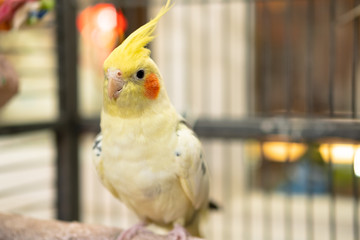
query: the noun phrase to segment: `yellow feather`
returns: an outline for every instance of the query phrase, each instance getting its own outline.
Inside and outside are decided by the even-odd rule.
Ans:
[[[150,50],[144,47],[153,40],[154,36],[152,35],[160,18],[171,8],[170,4],[171,0],[168,0],[165,6],[163,6],[155,18],[151,20],[147,23],[135,31],[129,36],[115,49],[113,51],[104,62],[104,69],[105,71],[110,67],[120,68],[121,67],[124,72],[133,72],[141,63],[144,58],[148,58],[150,54]]]

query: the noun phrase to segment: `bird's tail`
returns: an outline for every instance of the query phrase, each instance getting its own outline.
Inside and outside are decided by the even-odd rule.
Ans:
[[[201,217],[200,215],[202,214],[198,214],[195,219],[191,222],[192,223],[186,226],[186,230],[190,233],[191,236],[202,238],[203,236],[203,234],[201,234],[200,229],[200,223]]]
[[[195,237],[204,238],[204,235],[201,229],[205,222],[208,217],[208,209],[206,204],[205,206],[197,211],[194,216],[192,220],[185,226],[186,230],[190,233],[190,235]]]

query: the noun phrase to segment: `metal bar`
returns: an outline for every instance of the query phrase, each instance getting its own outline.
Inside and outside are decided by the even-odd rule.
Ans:
[[[336,55],[336,45],[335,24],[336,4],[335,0],[331,0],[329,7],[329,16],[330,20],[329,25],[329,57],[330,55],[329,62],[329,91],[328,95],[329,107],[329,117],[333,118],[335,113],[334,104],[334,81],[335,77]],[[333,164],[332,157],[329,153],[328,173],[328,180],[329,184],[328,185],[330,197],[329,212],[329,231],[330,239],[334,240],[336,237],[335,204],[335,197],[333,179]],[[330,144],[328,150],[331,154],[331,150]]]
[[[260,159],[261,163],[263,166],[264,172],[260,174],[261,187],[264,193],[263,196],[262,201],[263,205],[262,208],[264,213],[263,216],[263,229],[264,227],[263,235],[263,239],[266,240],[271,240],[272,238],[272,232],[271,225],[272,227],[271,216],[271,194],[270,190],[271,186],[268,186],[267,182],[271,182],[271,174],[269,174],[269,167],[267,166],[268,162],[266,160],[264,153],[264,141],[259,141],[260,147]]]
[[[291,96],[292,96],[291,91],[291,73],[292,69],[291,62],[291,37],[292,23],[291,25],[293,7],[292,0],[287,0],[286,5],[285,19],[284,40],[285,44],[284,45],[284,55],[285,75],[284,79],[285,83],[284,88],[285,97],[284,95],[285,102],[285,106],[286,116],[290,116],[291,114],[292,101]],[[292,216],[291,212],[292,204],[292,191],[290,186],[286,190],[286,197],[284,205],[285,233],[285,239],[290,240],[292,239]],[[284,171],[286,182],[292,181],[289,176],[290,168],[290,154],[289,150],[290,146],[289,141],[287,141],[287,146],[286,161],[284,165]],[[291,132],[288,132],[289,137]],[[291,184],[288,185],[291,186]]]
[[[185,6],[182,7],[188,10],[186,11],[182,10],[182,19],[184,19],[183,30],[185,34],[185,39],[184,37],[186,49],[184,56],[184,77],[186,82],[185,95],[185,105],[186,109],[191,109],[190,113],[192,111],[191,103],[195,102],[194,101],[194,97],[195,89],[191,86],[193,86],[193,78],[191,72],[193,69],[192,70],[192,66],[194,66],[193,54],[194,50],[192,30],[192,20],[193,22],[192,6],[188,6],[184,7]],[[181,2],[183,3],[187,3],[191,1],[190,0],[185,0]]]
[[[329,212],[329,235],[331,240],[335,240],[336,238],[336,208],[334,183],[333,170],[333,161],[331,152],[332,146],[332,144],[329,144],[328,150],[329,154],[328,173],[328,189],[330,197]]]
[[[255,28],[254,19],[255,17],[253,13],[254,13],[254,6],[252,0],[247,0],[246,7],[245,17],[246,21],[246,32],[245,32],[247,40],[246,43],[248,47],[246,49],[246,68],[245,66],[246,72],[247,85],[246,87],[247,91],[246,96],[247,102],[248,100],[247,107],[247,112],[249,116],[255,115],[254,114],[255,107],[254,102],[254,92],[255,94],[254,87],[254,53],[253,48],[254,50],[253,41],[254,43],[253,36],[253,32]]]
[[[242,217],[243,225],[243,239],[246,239],[251,240],[253,235],[252,234],[252,223],[253,219],[252,208],[252,203],[251,199],[253,196],[252,187],[253,189],[253,173],[252,162],[251,156],[249,156],[245,155],[245,151],[244,150],[243,158],[246,171],[245,172],[245,193],[243,197],[243,209],[242,213],[243,213]]]
[[[353,28],[353,51],[352,68],[351,89],[351,102],[352,118],[356,118],[357,116],[357,97],[356,93],[357,87],[357,72],[359,60],[359,46],[358,48],[359,40],[359,18],[355,18],[357,19],[354,19]],[[355,6],[359,4],[360,0],[355,0]]]
[[[306,24],[307,29],[306,46],[307,53],[306,54],[307,58],[306,59],[306,115],[311,117],[314,111],[313,106],[313,87],[312,83],[313,79],[313,59],[314,33],[314,29],[313,25],[315,24],[314,18],[315,12],[314,14],[315,9],[313,0],[307,0],[307,20]],[[312,173],[312,163],[310,158],[309,161],[309,172],[307,178],[307,190],[306,213],[306,234],[307,240],[311,240],[314,238],[313,215],[313,198],[311,177]]]
[[[352,181],[353,187],[353,203],[354,207],[353,214],[353,238],[354,240],[358,240],[360,239],[359,226],[359,189],[358,176],[356,176],[354,169],[355,169],[354,166],[355,163],[353,159],[352,168]]]
[[[79,209],[79,192],[78,149],[79,131],[78,126],[77,89],[77,34],[75,25],[76,17],[76,1],[69,0],[57,1],[56,7],[56,11],[58,58],[58,74],[59,96],[59,103],[60,115],[64,120],[63,124],[56,130],[57,160],[57,217],[62,220],[79,220],[80,214]]]
[[[222,156],[223,162],[222,177],[223,175],[222,184],[223,186],[222,191],[224,206],[228,206],[228,208],[223,210],[225,210],[225,212],[222,218],[222,224],[223,230],[222,235],[222,239],[232,239],[232,231],[234,219],[233,217],[233,213],[230,209],[233,207],[231,205],[233,197],[232,190],[232,186],[233,180],[231,162],[231,145],[232,145],[230,141],[225,141],[222,145]]]
[[[307,176],[307,185],[306,183],[307,189],[306,208],[306,239],[309,240],[313,240],[314,238],[314,222],[313,217],[314,211],[313,204],[312,179],[311,181],[312,169],[312,159],[310,158],[307,159],[309,166],[309,170]]]
[[[334,117],[334,80],[335,76],[336,58],[336,54],[335,49],[336,45],[335,24],[335,16],[336,4],[335,0],[331,0],[330,2],[329,15],[330,19],[329,26],[329,75],[329,90],[328,94],[329,108],[329,113],[330,117]]]
[[[307,52],[306,57],[307,55],[306,62],[306,81],[307,89],[306,94],[307,104],[307,115],[311,116],[313,113],[313,89],[312,85],[313,77],[313,54],[314,48],[313,50],[314,43],[313,38],[314,40],[314,27],[313,29],[314,23],[314,1],[312,0],[308,0],[307,5],[307,31],[308,31],[306,40]]]
[[[146,1],[143,1],[141,4],[137,3],[139,1],[124,0],[126,1],[118,1],[114,0],[115,6],[119,7],[121,3],[121,5],[123,14],[124,14],[128,22],[128,27],[125,33],[125,37],[126,37],[137,29],[141,26],[147,22],[147,10],[146,5],[147,7]],[[151,45],[150,43],[150,47],[151,49]]]
[[[360,20],[358,15],[354,20],[353,25],[353,48],[352,71],[352,77],[351,81],[352,91],[351,95],[352,97],[351,101],[352,113],[352,118],[357,118],[357,77],[358,79],[357,72],[359,64],[359,32]],[[354,210],[353,211],[353,234],[354,240],[359,240],[360,236],[359,229],[359,188],[358,179],[355,174],[354,167],[354,159],[353,157],[352,172],[353,199]],[[354,8],[359,7],[360,5],[360,0],[354,0]]]
[[[0,126],[0,136],[11,135],[15,134],[19,134],[29,132],[37,131],[49,129],[55,129],[59,126],[61,121],[57,122],[54,122],[32,123],[25,124],[19,125],[8,125]]]
[[[323,138],[336,137],[356,140],[360,140],[360,120],[326,119],[291,118],[273,117],[271,118],[253,118],[233,120],[229,119],[200,119],[195,123],[194,128],[195,132],[201,137],[216,138],[235,138],[254,139],[265,138],[271,135],[275,135],[279,137],[286,137],[290,131],[292,141],[315,141]]]
[[[80,132],[92,132],[96,133],[100,132],[100,119],[98,118],[83,118],[85,119],[81,119],[78,127]]]
[[[222,48],[222,71],[223,77],[227,82],[224,87],[223,92],[224,99],[222,108],[224,109],[224,115],[231,116],[231,97],[232,99],[231,92],[231,74],[232,70],[230,62],[231,48],[230,33],[231,35],[231,13],[229,5],[230,4],[228,0],[223,0],[222,3],[223,7],[222,12],[222,24],[221,22],[222,28],[222,44],[221,42]]]
[[[291,178],[289,173],[291,172],[290,157],[290,150],[291,144],[288,138],[287,143],[286,156],[286,160],[284,166],[285,171],[284,172],[285,178],[285,182],[287,182],[289,187],[286,188],[286,197],[284,205],[285,233],[285,239],[289,240],[293,238],[293,232],[292,234],[293,228],[293,224],[291,208],[292,210],[292,194],[291,183]]]
[[[245,155],[245,151],[243,151],[242,158],[244,162],[245,174],[245,179],[244,179],[247,184],[245,184],[245,193],[243,199],[243,203],[242,220],[243,224],[242,233],[242,238],[248,240],[252,239],[251,225],[252,219],[251,208],[252,206],[250,197],[251,193],[252,181],[250,180],[252,175],[251,160],[248,156]],[[248,88],[247,97],[248,101],[249,99],[248,108],[248,112],[255,113],[255,103],[254,99],[256,98],[253,93],[255,93],[254,83],[252,82],[255,78],[253,72],[253,59],[255,54],[252,48],[248,47],[246,52],[247,56],[246,66],[247,72],[247,90]],[[255,28],[255,21],[253,21],[253,17],[255,20],[255,17],[252,11],[256,11],[256,6],[252,5],[254,0],[247,0],[247,8],[246,15],[247,27],[246,31],[247,37],[247,44],[250,46],[253,41],[252,34]],[[243,144],[248,144],[247,142]]]
[[[201,82],[202,90],[201,107],[203,111],[202,114],[209,115],[210,113],[210,105],[211,101],[210,94],[210,82],[211,76],[210,72],[211,68],[209,68],[209,59],[211,59],[211,51],[209,51],[210,47],[210,39],[211,39],[209,31],[207,31],[210,18],[208,2],[210,0],[201,0],[201,4],[202,3],[206,5],[201,7],[201,29],[203,29],[201,36],[202,47],[201,48],[201,61],[200,65],[201,67],[202,77]]]
[[[65,123],[65,121],[66,120],[62,119],[55,122],[30,123],[19,125],[8,125],[0,126],[0,136],[19,134],[30,132],[45,130],[60,130]],[[100,130],[100,119],[98,118],[82,118],[84,119],[80,119],[78,125],[79,131],[84,132],[99,132]]]
[[[264,36],[261,40],[263,44],[262,45],[263,57],[262,55],[263,61],[263,66],[264,68],[261,81],[261,112],[264,116],[268,115],[271,111],[271,106],[272,80],[271,75],[272,77],[271,66],[272,66],[271,61],[272,54],[271,49],[272,40],[271,37],[271,19],[270,14],[267,3],[268,4],[267,0],[262,0],[261,4],[262,8],[261,7],[262,13],[262,26],[264,27],[263,32],[264,32]]]
[[[222,36],[221,42],[222,48],[222,71],[223,79],[228,82],[226,83],[223,90],[224,91],[223,98],[224,99],[222,107],[224,111],[222,115],[231,116],[231,81],[231,71],[232,71],[230,62],[231,48],[230,33],[231,35],[231,15],[230,6],[229,0],[222,0],[221,4],[222,4],[221,14]],[[223,189],[223,193],[224,205],[229,206],[222,218],[223,228],[222,239],[232,239],[233,225],[234,220],[233,215],[233,211],[228,211],[231,209],[232,197],[232,184],[233,180],[231,162],[231,145],[232,145],[230,141],[225,141],[223,145],[223,152],[222,156],[224,160],[223,167],[223,177],[222,181]]]
[[[290,115],[291,113],[292,102],[291,95],[292,97],[291,90],[291,81],[292,83],[291,73],[292,69],[291,68],[291,62],[292,58],[291,51],[292,47],[291,46],[291,35],[292,31],[291,31],[293,27],[291,23],[292,13],[293,9],[292,0],[287,0],[286,7],[285,19],[284,42],[285,42],[284,47],[284,57],[285,75],[284,79],[285,83],[284,82],[285,104],[286,115]]]

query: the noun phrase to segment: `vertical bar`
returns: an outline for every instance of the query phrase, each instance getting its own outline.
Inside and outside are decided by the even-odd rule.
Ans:
[[[269,167],[264,154],[264,146],[263,148],[264,142],[260,141],[261,156],[261,160],[264,170],[263,174],[261,174],[260,178],[262,190],[264,191],[264,196],[262,200],[263,202],[263,237],[264,240],[270,240],[272,239],[271,218],[271,197],[270,190],[271,186],[266,182],[271,182],[271,174],[269,174]]]
[[[314,0],[308,0],[307,3],[307,32],[308,30],[306,42],[307,48],[306,70],[307,92],[307,115],[310,116],[313,114],[313,89],[312,85],[313,75],[313,52],[314,48],[313,47],[314,43],[313,38],[314,40],[314,29],[313,25],[315,24],[314,19]]]
[[[254,4],[251,2],[254,0],[247,0],[246,7],[246,17],[245,15],[246,23],[246,33],[247,39],[246,43],[248,47],[247,46],[246,53],[246,66],[247,92],[247,96],[246,98],[248,102],[247,107],[247,112],[251,117],[255,109],[254,105],[254,98],[253,96],[255,92],[254,89],[254,78],[253,74],[254,68],[253,63],[254,65],[253,48],[253,42],[254,20],[253,22],[254,14],[253,15],[254,8]]]
[[[312,116],[313,112],[313,89],[312,85],[313,77],[313,58],[314,32],[313,25],[315,24],[314,19],[314,14],[315,8],[313,0],[308,0],[307,3],[307,23],[306,21],[307,28],[306,49],[307,47],[306,60],[306,89],[307,87],[306,95],[307,103],[306,101],[307,116]],[[312,180],[311,176],[312,176],[312,161],[309,157],[308,161],[309,167],[309,172],[307,176],[307,190],[306,213],[306,232],[307,240],[312,240],[314,237],[314,230],[313,226],[314,222],[313,217],[313,201]]]
[[[113,0],[116,7],[118,8],[122,5],[123,6],[121,9],[127,20],[128,24],[127,29],[125,33],[126,37],[133,32],[138,28],[147,22],[147,5],[140,6],[137,4],[131,4],[131,0],[118,1],[114,0]],[[151,48],[151,43],[150,46]]]
[[[227,116],[231,116],[231,85],[232,81],[230,72],[232,72],[230,61],[230,45],[231,21],[230,0],[222,0],[221,16],[222,36],[221,42],[222,48],[222,72],[225,85],[223,89],[224,93],[223,95],[224,99],[223,104],[224,114]],[[223,173],[223,194],[224,204],[228,207],[223,216],[223,230],[222,239],[232,239],[233,216],[232,211],[233,210],[231,205],[232,201],[232,183],[234,180],[232,176],[231,155],[231,147],[232,143],[226,140],[223,146],[223,151],[225,151],[223,155],[224,164]]]
[[[262,47],[263,53],[264,51],[263,58],[263,64],[264,68],[265,68],[263,72],[261,93],[262,99],[261,104],[262,102],[262,113],[264,116],[268,115],[271,111],[271,96],[272,90],[271,85],[272,81],[271,62],[271,55],[272,57],[271,48],[272,41],[271,34],[271,19],[267,3],[267,0],[261,0],[262,12],[262,23],[264,34],[264,38],[260,40],[263,42]]]
[[[286,114],[288,117],[291,113],[292,100],[291,99],[292,94],[291,93],[291,61],[292,60],[291,55],[291,37],[292,23],[291,25],[292,19],[292,11],[293,7],[292,4],[292,0],[287,0],[286,8],[285,23],[284,39],[285,45],[284,57],[285,73],[285,79],[284,77],[285,82],[284,86],[285,98],[285,106]]]
[[[358,17],[354,19],[353,28],[353,53],[352,66],[351,93],[351,102],[352,118],[356,118],[357,116],[357,99],[356,95],[357,81],[357,71],[359,60],[358,61],[359,55],[359,46],[358,48],[359,42],[359,17]],[[360,0],[354,0],[354,7],[355,7],[360,4]]]
[[[336,45],[335,24],[336,4],[335,0],[331,0],[329,7],[329,54],[329,91],[328,95],[329,103],[329,113],[330,117],[334,117],[335,112],[334,107],[334,80],[335,76],[336,56]],[[335,199],[333,181],[333,165],[331,153],[331,145],[329,145],[328,152],[329,150],[328,176],[330,200],[329,209],[329,231],[330,239],[336,239],[336,232]]]
[[[233,196],[232,195],[232,183],[234,179],[232,175],[231,156],[231,150],[232,142],[230,141],[225,141],[223,144],[223,172],[222,174],[223,178],[222,182],[223,188],[223,193],[222,191],[224,201],[224,205],[228,207],[224,208],[225,212],[223,215],[223,220],[222,218],[223,225],[222,223],[223,227],[222,239],[232,239],[233,216],[232,211],[233,210],[231,205]]]
[[[252,204],[251,197],[252,199],[253,178],[253,170],[252,163],[254,159],[250,158],[252,157],[244,154],[243,158],[247,160],[245,161],[244,162],[246,170],[245,175],[245,184],[246,182],[245,189],[246,193],[244,197],[243,214],[243,220],[244,224],[243,229],[243,239],[251,240],[252,239],[252,223],[253,219],[252,212]],[[246,142],[248,143],[245,143],[250,145],[254,143],[252,143]]]
[[[231,73],[232,71],[230,61],[230,53],[231,55],[230,47],[231,43],[230,39],[231,27],[231,14],[229,4],[230,6],[230,1],[228,0],[223,0],[222,3],[223,7],[222,16],[222,37],[223,35],[222,42],[222,63],[223,63],[222,67],[223,77],[225,83],[224,92],[225,90],[223,109],[224,107],[225,114],[229,116],[231,113],[231,81],[232,81],[230,72]]]
[[[359,64],[359,25],[360,21],[359,16],[354,19],[353,32],[353,48],[352,71],[352,99],[351,105],[352,107],[352,117],[353,119],[357,118],[357,71]],[[353,158],[352,170],[352,174],[353,196],[353,203],[354,207],[353,214],[354,212],[353,219],[353,234],[354,240],[359,240],[360,236],[359,231],[359,214],[358,216],[359,208],[359,194],[358,179],[355,174],[354,167],[354,160]],[[360,0],[354,0],[354,8],[360,4]]]
[[[313,192],[312,185],[313,185],[312,181],[312,177],[311,177],[313,173],[312,170],[312,160],[310,157],[305,159],[307,159],[307,160],[309,172],[307,173],[306,184],[307,197],[306,204],[306,239],[309,240],[313,240],[314,236],[314,230],[313,223],[314,225],[313,216],[313,210],[314,212],[313,203]]]
[[[192,74],[189,72],[193,70],[192,66],[194,66],[193,59],[192,55],[193,57],[194,48],[192,43],[195,39],[192,35],[192,29],[191,24],[193,20],[192,13],[192,5],[190,0],[184,0],[184,4],[183,9],[184,8],[182,17],[184,20],[183,28],[184,27],[183,31],[186,37],[183,39],[185,39],[186,51],[184,55],[184,75],[186,83],[186,92],[185,90],[186,97],[185,95],[186,99],[185,105],[186,109],[190,109],[190,113],[193,113],[193,108],[191,105],[193,102],[194,91]]]
[[[284,83],[285,89],[284,88],[285,96],[285,104],[286,116],[291,116],[291,108],[292,104],[291,95],[291,59],[291,46],[292,14],[293,9],[292,0],[287,0],[286,6],[285,25],[284,35],[285,47],[284,55],[285,75],[285,85]],[[285,239],[292,240],[292,216],[291,212],[292,204],[292,190],[290,186],[286,191],[285,216]],[[292,181],[289,176],[290,167],[290,152],[291,142],[287,140],[287,150],[285,168],[285,172],[286,182]],[[287,133],[290,135],[290,132]],[[288,185],[291,186],[291,184]]]
[[[253,87],[252,89],[253,84],[251,81],[256,79],[253,76],[253,55],[252,46],[251,44],[253,40],[252,36],[254,29],[251,27],[255,26],[253,19],[253,13],[252,15],[253,7],[251,6],[255,6],[254,12],[258,6],[254,0],[247,0],[247,8],[246,15],[247,27],[246,31],[247,37],[247,42],[251,47],[248,47],[246,52],[247,56],[247,80],[248,93],[247,94],[249,102],[248,109],[249,114],[251,111],[255,112],[255,105],[252,100],[256,97],[252,97],[255,92]],[[251,232],[251,224],[252,220],[251,215],[251,202],[250,198],[251,190],[250,192],[251,184],[252,168],[249,166],[252,159],[243,151],[243,155],[245,171],[245,183],[246,181],[245,189],[243,209],[242,221],[243,223],[242,238],[250,240],[252,239]],[[244,142],[244,146],[252,144],[248,142]]]
[[[355,144],[354,149],[354,155],[353,160],[352,167],[353,195],[353,203],[354,207],[353,214],[353,239],[355,240],[359,240],[359,217],[358,212],[359,214],[359,191],[358,178],[355,173],[355,168],[354,168],[356,152],[358,148]]]
[[[328,150],[329,154],[328,179],[329,185],[329,187],[328,185],[330,197],[329,212],[329,232],[330,238],[331,240],[335,240],[336,238],[336,210],[335,193],[334,186],[333,171],[333,167],[332,148],[332,144],[329,144]]]
[[[336,58],[335,45],[336,47],[335,24],[335,11],[336,9],[335,0],[330,0],[329,17],[330,17],[329,28],[329,58],[330,56],[329,63],[329,90],[328,94],[329,108],[329,113],[330,117],[334,117],[334,80],[335,74]]]
[[[78,156],[78,139],[79,135],[78,130],[77,84],[77,34],[75,26],[76,12],[77,8],[76,1],[66,0],[56,2],[56,10],[58,65],[59,104],[61,121],[62,123],[56,133],[57,155],[57,218],[63,220],[79,220],[80,215],[79,208],[79,187]]]
[[[261,85],[261,112],[263,116],[267,116],[271,114],[272,78],[272,63],[271,65],[272,57],[272,53],[271,49],[272,45],[271,28],[272,28],[271,19],[272,16],[268,6],[269,3],[268,0],[261,0],[260,5],[262,22],[261,27],[261,32],[263,32],[263,36],[260,40],[262,44],[261,49],[263,53],[261,57],[263,58],[263,69],[259,70],[264,72],[261,75],[263,79],[260,79]],[[263,216],[263,239],[269,239],[271,238],[270,209],[269,207],[270,201],[269,193],[266,188],[265,184],[267,175],[267,170],[265,165],[264,168],[264,176],[261,176],[261,187],[264,192],[262,200],[264,213]],[[264,142],[260,141],[261,161],[264,165],[265,160],[263,148],[263,143]],[[259,29],[255,30],[259,32]]]
[[[209,74],[211,68],[209,68],[210,61],[211,57],[210,41],[211,37],[209,35],[208,27],[210,18],[209,15],[209,0],[201,0],[202,5],[201,14],[202,19],[201,20],[201,28],[203,31],[201,35],[201,40],[202,44],[201,53],[202,58],[201,59],[202,81],[202,89],[203,87],[202,96],[202,104],[203,114],[209,115],[210,114],[209,103],[211,102],[209,97],[210,89],[211,74]]]
[[[286,143],[287,143],[286,153],[285,172],[285,182],[287,182],[289,187],[286,189],[285,212],[284,210],[285,216],[285,239],[290,240],[293,238],[292,229],[292,216],[291,212],[292,206],[292,199],[291,178],[289,173],[291,169],[290,162],[290,153],[291,143],[289,138]],[[290,135],[290,131],[288,134]]]

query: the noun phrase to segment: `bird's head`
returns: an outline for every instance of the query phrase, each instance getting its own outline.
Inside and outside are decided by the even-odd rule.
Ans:
[[[166,4],[160,11],[156,17],[135,31],[130,35],[115,49],[112,52],[104,62],[104,68],[105,78],[103,92],[103,102],[104,110],[113,115],[131,116],[140,114],[150,106],[156,102],[167,96],[163,81],[158,68],[155,63],[150,57],[150,51],[146,46],[155,37],[152,35],[158,21],[170,8],[170,0]]]

